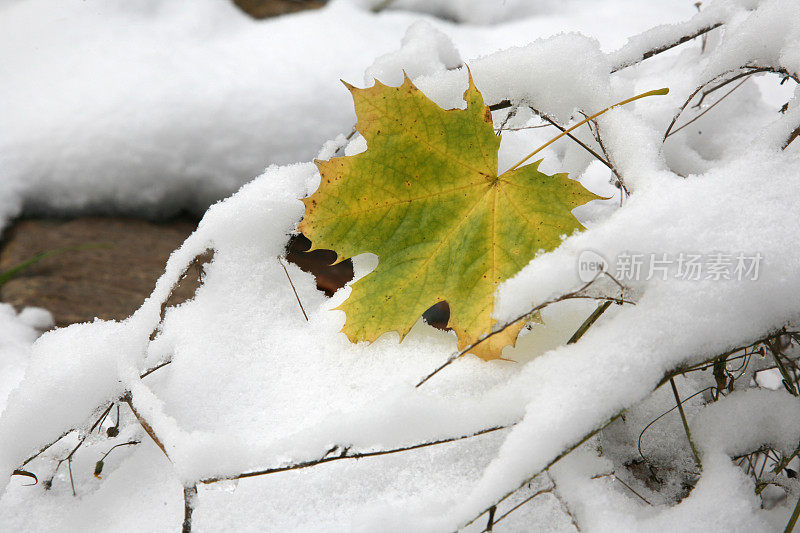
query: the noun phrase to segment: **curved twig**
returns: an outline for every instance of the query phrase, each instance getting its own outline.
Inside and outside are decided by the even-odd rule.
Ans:
[[[624,290],[624,287],[612,276],[606,272],[600,272],[596,277],[576,290],[548,300],[532,308],[493,331],[483,337],[471,345],[451,355],[447,360],[417,383],[415,388],[418,388],[439,372],[451,364],[456,360],[490,338],[502,332],[522,320],[531,318],[535,313],[548,306],[558,302],[573,299],[589,299],[616,303],[621,305],[625,303],[635,305],[633,301],[627,300],[621,297],[599,296],[593,296],[581,294],[600,278],[606,276],[610,278]]]
[[[718,74],[696,88],[688,97],[673,117],[664,134],[662,142],[666,140],[671,134],[676,133],[672,129],[679,118],[697,94],[703,91],[700,99],[695,107],[700,105],[706,96],[741,78],[750,76],[754,74],[768,72],[782,75],[800,84],[800,77],[795,73],[789,72],[785,67],[745,65],[734,69],[727,70]],[[705,88],[737,70],[745,70],[718,83],[705,91]],[[680,127],[680,130],[692,121]]]

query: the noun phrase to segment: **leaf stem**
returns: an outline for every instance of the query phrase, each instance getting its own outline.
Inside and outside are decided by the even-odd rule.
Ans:
[[[662,88],[643,93],[617,103],[610,106],[586,118],[580,122],[563,131],[563,132],[552,139],[529,154],[509,169],[509,171],[515,170],[536,154],[548,146],[582,125],[594,119],[612,109],[632,102],[645,97],[659,95],[665,95],[669,92],[669,88]]]

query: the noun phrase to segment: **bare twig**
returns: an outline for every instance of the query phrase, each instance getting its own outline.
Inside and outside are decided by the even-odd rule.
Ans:
[[[604,275],[610,278],[619,285],[619,282],[606,272],[601,272],[593,279],[578,289],[555,298],[546,301],[532,308],[525,313],[513,319],[497,329],[486,335],[471,345],[460,351],[453,354],[442,364],[416,384],[417,389],[439,372],[451,364],[456,360],[490,338],[502,332],[522,320],[528,319],[542,309],[552,304],[571,299],[589,299],[605,301],[621,304],[625,303],[634,304],[634,302],[620,298],[605,296],[592,296],[580,294],[584,291]]]
[[[603,429],[619,418],[624,413],[624,409],[611,417],[599,426],[588,433],[572,444],[568,446],[559,454],[534,474],[527,478],[515,488],[509,491],[491,505],[484,509],[467,522],[459,527],[466,527],[474,522],[484,514],[488,512],[491,507],[497,506],[532,481],[536,477],[553,466],[559,461],[593,437]]]
[[[678,119],[694,97],[706,87],[720,78],[726,76],[737,69],[731,69],[718,74],[695,89],[687,98],[675,114],[667,128],[663,137],[662,142],[668,138],[674,126]]]
[[[493,531],[493,527],[495,523],[494,519],[496,511],[496,506],[490,509],[486,527],[483,531]]]
[[[611,72],[613,73],[628,67],[639,63],[654,56],[664,52],[682,44],[692,40],[713,30],[723,25],[723,22],[717,22],[717,23],[704,27],[690,34],[682,36],[674,40],[652,49],[645,51],[641,56],[636,59],[622,62],[612,67]]]
[[[27,458],[21,465],[22,468],[39,456],[66,436],[77,430],[74,427],[62,433],[59,437],[43,446],[36,452],[32,455]]]
[[[62,463],[66,461],[68,465],[69,476],[73,494],[74,497],[76,494],[71,468],[71,462],[74,455],[93,431],[97,427],[110,411],[115,403],[111,402],[96,421],[79,441],[76,446],[72,449],[68,455],[57,462],[56,466],[51,475],[43,484],[45,490],[49,490],[52,486],[52,482]],[[47,447],[43,448],[28,460],[28,462],[44,451]],[[56,440],[51,445],[58,441]]]
[[[648,505],[652,506],[652,503],[634,489],[631,486],[615,475],[613,475],[614,479],[625,487],[631,492]]]
[[[70,456],[67,460],[69,477],[73,496],[74,497],[76,496],[76,492],[74,482],[74,480],[71,467],[72,458]]]
[[[668,94],[669,90],[667,87],[659,89],[653,90],[642,93],[613,104],[595,113],[589,117],[563,130],[561,134],[557,135],[531,152],[511,167],[508,171],[512,171],[519,167],[536,154],[565,135],[592,120],[615,108],[620,107],[646,97],[664,95]]]
[[[130,391],[122,397],[122,401],[128,404],[132,412],[141,426],[167,458],[171,460],[166,450],[165,446],[146,419],[142,416],[134,406]]]
[[[77,431],[77,428],[71,428],[60,435],[55,439],[42,447],[29,457],[21,464],[20,469],[38,457],[43,453],[62,439],[73,432]],[[80,441],[77,447],[71,452],[70,457],[80,447],[88,436],[96,428],[100,427],[116,402],[109,402],[104,409],[101,414],[92,425],[85,436]],[[142,373],[140,376],[142,379],[163,367],[171,364],[171,359],[158,364]],[[52,481],[52,477],[44,483],[45,488],[49,488],[48,481]],[[57,464],[60,466],[60,462]]]
[[[350,140],[357,134],[357,129],[354,125],[351,131],[345,138],[344,141],[334,152],[333,157],[336,157],[347,145]]]
[[[609,308],[612,303],[609,299],[599,304],[595,310],[581,325],[578,329],[568,341],[566,344],[575,344],[605,311]]]
[[[277,260],[283,269],[293,291],[302,313],[307,322],[309,320],[295,287],[288,272],[288,271],[282,261],[280,256],[277,256]]]
[[[488,512],[491,507],[497,506],[530,482],[537,476],[551,467],[574,450],[579,447],[616,420],[624,414],[625,410],[621,410],[563,449],[560,454],[553,458],[542,468],[538,470],[528,477],[514,489],[510,490],[501,497],[475,515],[469,520],[461,525],[460,528],[468,526],[474,522],[483,515]],[[707,364],[721,357],[764,342],[769,339],[779,336],[791,334],[783,329],[779,331],[772,333],[745,346],[737,348],[723,354],[716,355],[707,359],[703,364]],[[679,368],[666,374],[662,378],[652,390],[654,391],[659,388],[673,378],[686,372],[686,369]]]
[[[523,500],[507,511],[499,517],[492,523],[495,525],[504,519],[509,515],[527,503],[531,501],[537,497],[544,494],[552,493],[555,488],[551,485],[549,488],[543,489],[536,492],[532,494]],[[491,529],[484,529],[482,533],[489,531]],[[492,507],[496,509],[496,506]]]
[[[683,129],[687,127],[699,119],[711,110],[731,94],[745,83],[750,78],[746,78],[736,85],[729,91],[726,93],[715,102],[707,108],[691,119],[679,127],[675,129],[668,134],[666,138],[677,133]]]
[[[552,124],[547,123],[545,124],[540,124],[524,126],[513,128],[506,128],[502,131],[522,131],[532,129],[537,129],[551,127]]]
[[[533,107],[529,106],[530,109],[544,120],[564,133],[571,139],[592,155],[599,161],[609,168],[613,170],[613,168],[610,162],[569,132],[562,126],[556,122],[550,117],[544,113]]]
[[[589,123],[590,129],[606,160],[608,161],[610,170],[616,179],[616,184],[621,191],[620,196],[620,205],[622,205],[623,196],[630,196],[630,193],[621,174],[616,167],[606,148],[601,136],[599,126],[596,120],[594,121],[594,131],[591,127],[591,122]]]
[[[782,67],[745,65],[736,69],[727,70],[718,74],[699,86],[690,94],[681,107],[677,111],[666,130],[662,140],[666,140],[670,135],[675,124],[682,113],[697,94],[703,91],[700,98],[696,106],[699,106],[703,101],[705,97],[738,79],[760,73],[770,72],[782,75],[793,80],[800,84],[800,77],[796,74],[788,71]],[[744,71],[723,80],[707,90],[705,88],[737,70],[744,70]]]
[[[689,426],[677,388],[674,378],[670,377],[669,381],[671,386],[672,391],[676,401],[677,408],[680,414],[684,429],[696,462],[698,467],[702,470],[702,464],[699,455],[692,438]]]
[[[38,451],[26,459],[21,465],[22,468],[58,442],[63,438],[76,430],[74,427],[62,433],[58,438],[57,438],[39,449]],[[91,427],[87,433],[87,436],[102,422],[110,411],[114,404],[114,402],[110,402],[106,407],[100,416]],[[84,437],[79,444],[80,445],[86,437]]]
[[[790,72],[783,67],[767,66],[745,65],[740,68],[745,71],[723,81],[703,92],[700,99],[693,107],[700,107],[707,96],[740,78],[760,73],[772,73],[777,74],[783,77],[781,84],[788,79],[791,79],[797,83],[800,83],[800,79],[797,74]]]
[[[191,533],[192,529],[192,516],[197,497],[197,488],[195,484],[184,486],[184,520],[182,526],[182,533]]]
[[[330,462],[346,459],[357,459],[380,456],[414,450],[467,439],[483,435],[511,427],[512,424],[492,427],[465,435],[390,449],[365,452],[351,452],[349,446],[344,447],[336,446],[327,451],[322,457],[310,460],[277,467],[273,467],[223,476],[206,478],[199,481],[200,483],[207,484],[228,480],[233,480],[259,476],[311,467]],[[339,449],[343,450],[337,455],[330,455]]]
[[[517,113],[518,109],[517,107],[514,107],[506,116],[503,120],[499,126],[499,127],[496,132],[497,135],[501,135],[501,134],[509,120],[514,117]]]
[[[575,516],[572,512],[568,504],[563,498],[559,492],[556,482],[551,476],[550,478],[553,484],[553,490],[552,495],[558,500],[562,507],[564,511],[568,516],[574,528],[580,533],[581,529]]]
[[[794,129],[782,146],[782,150],[784,150],[796,139],[800,136],[800,126],[798,126],[798,127]]]
[[[645,426],[638,436],[637,448],[640,455],[644,460],[649,462],[646,456],[644,456],[642,449],[642,442],[643,436],[651,426],[653,426],[659,420],[678,408],[677,404],[671,408],[654,419]],[[682,400],[682,404],[699,395],[709,390],[713,390],[715,387],[707,387]]]
[[[150,368],[144,372],[140,375],[140,379],[142,379],[147,376],[160,369],[168,365],[173,361],[170,360],[166,360]]]

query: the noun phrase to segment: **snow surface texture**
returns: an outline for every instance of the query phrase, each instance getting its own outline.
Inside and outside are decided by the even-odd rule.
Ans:
[[[21,210],[67,213],[88,211],[169,216],[184,208],[202,213],[209,204],[232,193],[270,165],[310,160],[324,141],[350,129],[355,120],[349,95],[337,80],[359,83],[375,58],[395,51],[403,38],[401,53],[379,59],[367,75],[396,79],[404,66],[415,76],[461,65],[461,59],[449,41],[455,42],[463,57],[471,58],[559,32],[576,30],[600,37],[604,46],[613,48],[623,44],[625,37],[655,24],[689,16],[694,8],[682,0],[631,8],[625,17],[590,0],[582,0],[545,16],[519,19],[539,10],[518,11],[524,2],[473,1],[466,11],[474,14],[490,12],[507,23],[490,26],[461,25],[402,10],[402,4],[376,15],[348,0],[334,0],[324,9],[262,21],[252,21],[226,0],[62,0],[25,0],[0,4],[0,117],[0,229]],[[431,6],[457,6],[462,2],[424,2]],[[443,34],[422,30],[431,24]]]
[[[43,331],[52,327],[53,323],[52,317],[49,312],[43,309],[30,307],[23,309],[20,313],[16,313],[12,306],[5,304],[0,304],[0,413],[4,408],[9,392],[21,381],[29,357],[31,346]]]
[[[669,384],[653,392],[670,372],[747,344],[799,320],[800,266],[795,255],[800,169],[797,143],[780,149],[798,119],[797,93],[769,93],[791,99],[785,113],[750,80],[703,117],[662,142],[665,128],[686,99],[702,83],[742,65],[799,70],[800,9],[794,1],[717,2],[686,23],[652,29],[616,51],[605,52],[598,40],[574,32],[556,35],[466,61],[488,103],[509,99],[516,107],[495,112],[495,122],[506,126],[499,165],[505,168],[553,134],[550,128],[518,129],[539,124],[528,105],[564,123],[641,91],[669,85],[671,94],[612,111],[598,120],[603,148],[582,128],[575,135],[609,157],[632,195],[621,197],[608,170],[567,139],[542,152],[544,172],[568,169],[593,191],[611,198],[575,210],[588,230],[567,238],[558,250],[540,256],[500,289],[499,320],[509,320],[543,301],[580,287],[578,257],[588,248],[612,263],[624,253],[760,253],[758,280],[676,280],[673,274],[625,281],[624,297],[637,305],[613,306],[577,344],[563,345],[596,305],[572,300],[544,309],[544,322],[503,354],[518,364],[459,359],[418,389],[414,384],[454,353],[455,337],[420,323],[402,343],[391,333],[370,345],[349,343],[339,331],[346,317],[333,309],[350,293],[347,287],[328,299],[315,290],[313,277],[292,266],[287,267],[310,319],[304,319],[277,258],[302,214],[301,198],[316,190],[320,177],[311,162],[273,167],[206,212],[196,232],[171,257],[151,296],[128,321],[81,324],[49,332],[30,347],[32,321],[24,332],[18,373],[0,419],[0,523],[31,529],[87,527],[157,531],[177,528],[182,519],[181,486],[199,485],[193,520],[196,530],[482,531],[486,515],[467,527],[469,521],[519,487],[497,510],[498,515],[539,494],[495,526],[496,531],[665,531],[770,531],[784,527],[799,492],[787,478],[770,486],[783,494],[769,509],[755,493],[753,479],[729,459],[767,445],[784,454],[792,453],[800,436],[797,400],[784,390],[738,390],[712,403],[707,391],[715,382],[710,370],[676,378],[703,465],[700,471],[675,413],[642,437],[642,453],[661,469],[662,490],[635,479],[628,469],[639,457],[635,439],[644,426],[675,405]],[[321,12],[268,22],[276,33],[296,31],[302,19],[325,28],[340,16],[392,43],[366,73],[393,82],[406,70],[425,93],[444,107],[461,107],[467,72],[457,64],[491,47],[488,30],[430,21],[413,24],[397,50],[402,32],[415,17],[397,12],[376,15],[342,1]],[[290,140],[286,124],[300,124],[304,115],[279,114],[287,119],[279,131],[218,135],[225,125],[181,123],[178,113],[165,113],[160,143],[185,135],[186,147],[170,175],[167,156],[137,170],[107,159],[120,200],[108,208],[170,208],[226,191],[216,177],[248,169],[214,158],[213,138],[255,144],[287,141],[301,160],[313,142]],[[13,172],[31,176],[20,154],[5,148],[26,138],[5,134],[0,151],[21,194],[41,195],[39,208],[76,209],[111,201],[110,190],[86,193],[99,174],[76,178],[81,165],[98,162],[78,150],[64,160],[65,174],[32,179],[24,187]],[[138,16],[233,49],[228,39],[252,24],[216,4],[201,4],[221,21],[204,25],[208,11],[178,23],[173,8],[154,2],[112,11],[114,17]],[[380,457],[333,460],[328,464],[236,481],[215,481],[243,472],[459,437],[504,426],[479,436]],[[348,132],[351,120],[324,79],[305,93],[341,120],[323,112],[307,125],[325,138]],[[194,299],[161,314],[162,303],[194,258],[209,248],[215,252]],[[66,463],[57,470],[50,495],[9,474],[42,446],[78,427],[25,467],[44,479],[89,434],[69,465],[78,498],[73,497]],[[726,25],[709,34],[703,53],[699,41],[633,66],[643,53],[720,21]],[[132,100],[126,116],[181,106],[156,89]],[[192,99],[181,112],[222,97],[210,88],[186,95],[177,88],[196,74],[176,73],[174,93]],[[104,409],[122,396],[117,439],[100,434],[117,419],[115,413],[92,434],[86,432]],[[365,150],[363,139],[340,136],[324,145],[320,157]],[[164,192],[178,183],[209,187],[192,201]],[[502,26],[509,41],[526,34],[543,16]],[[106,458],[101,480],[91,476],[95,463],[111,446],[135,439],[143,443],[119,448]],[[135,149],[156,133],[146,128],[120,136]],[[352,69],[329,41],[330,71]],[[739,387],[770,362],[755,355]],[[375,258],[356,258],[356,276],[367,275]],[[244,114],[256,118],[273,103],[266,98]],[[133,411],[158,437],[163,454],[137,422]],[[37,4],[21,2],[3,8],[15,16]],[[617,296],[620,289],[605,280],[598,290]],[[69,137],[39,137],[70,147]],[[200,172],[187,178],[182,158]],[[57,197],[70,184],[75,198]],[[326,62],[318,56],[303,59],[308,65]],[[625,416],[587,439],[623,411]],[[695,486],[686,497],[683,480]]]

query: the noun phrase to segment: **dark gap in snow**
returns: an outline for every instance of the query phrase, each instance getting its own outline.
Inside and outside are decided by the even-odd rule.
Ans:
[[[320,249],[309,252],[311,241],[302,234],[292,235],[286,247],[286,257],[288,261],[298,266],[301,270],[313,274],[317,282],[317,288],[328,296],[332,296],[340,288],[353,279],[353,264],[350,258],[336,264],[332,264],[337,258],[335,251]]]
[[[326,3],[325,0],[233,0],[234,4],[253,18],[260,19],[311,9],[320,8]]]

